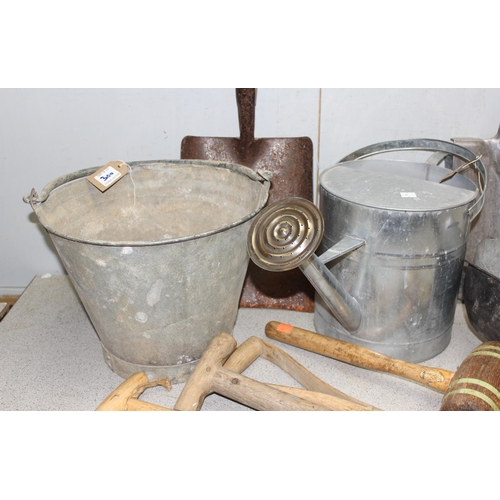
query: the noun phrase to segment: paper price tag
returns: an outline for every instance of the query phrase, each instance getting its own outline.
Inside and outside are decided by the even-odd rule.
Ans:
[[[101,191],[103,192],[112,186],[125,175],[128,173],[128,165],[122,161],[111,161],[86,178]]]

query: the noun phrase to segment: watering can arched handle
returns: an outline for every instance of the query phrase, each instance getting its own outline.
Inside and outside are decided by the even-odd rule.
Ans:
[[[434,152],[433,159],[437,159],[434,163],[436,164],[450,155],[454,156],[464,161],[473,164],[477,170],[478,176],[478,184],[479,196],[475,202],[468,210],[471,221],[479,214],[484,204],[484,196],[487,184],[487,171],[479,156],[478,157],[470,150],[451,142],[431,139],[410,139],[408,140],[399,140],[383,142],[371,145],[360,149],[343,158],[339,163],[356,160],[379,154],[401,151],[425,151]],[[446,168],[452,168],[450,163]]]

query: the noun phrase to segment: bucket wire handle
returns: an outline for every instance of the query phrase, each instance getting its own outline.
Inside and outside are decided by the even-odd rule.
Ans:
[[[91,167],[66,174],[57,178],[46,185],[43,189],[39,197],[34,188],[31,190],[30,194],[24,196],[23,201],[31,205],[34,210],[34,204],[40,204],[46,201],[53,190],[62,185],[67,183],[90,175],[103,167],[101,166],[97,167]],[[127,165],[130,169],[130,165],[122,160],[115,160],[121,162],[122,165]]]
[[[69,182],[89,175],[96,171],[99,167],[92,167],[90,168],[84,169],[73,172],[59,177],[47,184],[43,189],[39,197],[37,193],[34,188],[31,190],[30,194],[24,196],[23,201],[31,205],[34,210],[34,204],[40,204],[46,201],[52,191],[58,187],[64,184]]]

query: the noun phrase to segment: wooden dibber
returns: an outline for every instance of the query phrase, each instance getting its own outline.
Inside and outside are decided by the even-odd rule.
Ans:
[[[429,387],[444,393],[441,410],[471,410],[478,411],[500,409],[500,342],[487,342],[474,349],[458,368],[457,372],[410,363],[377,353],[366,348],[319,334],[314,332],[278,322],[272,321],[265,326],[266,337],[356,366],[396,375]]]
[[[210,345],[203,355],[180,395],[174,407],[175,410],[199,410],[208,394],[215,392],[258,410],[303,410],[369,411],[378,409],[339,391],[314,375],[278,347],[255,337],[250,337],[237,348],[234,338],[226,334],[219,334]],[[148,387],[163,385],[170,389],[170,382],[166,379],[150,382],[145,374],[139,372],[128,378],[102,402],[96,410],[169,410],[169,409],[137,399]],[[280,367],[305,387],[305,389],[271,384],[265,384],[239,375],[260,356]]]
[[[149,382],[147,376],[141,372],[137,372],[128,378],[118,387],[97,407],[96,411],[169,411],[170,409],[139,400],[138,397],[149,387],[157,385],[164,385],[171,389],[170,383],[166,378],[156,382]]]
[[[257,358],[261,357],[275,364],[301,384],[306,389],[270,384],[270,386],[327,407],[329,410],[340,411],[352,410],[359,411],[374,411],[379,409],[354,398],[336,389],[317,377],[281,349],[259,338],[252,336],[242,343],[231,355],[225,363],[224,367],[234,372],[241,373],[249,367]]]
[[[236,349],[236,341],[230,334],[220,333],[215,338],[205,352],[185,385],[174,406],[175,410],[193,411],[200,410],[206,396],[212,393],[216,393],[257,410],[275,411],[279,410],[312,411],[324,411],[330,409],[315,402],[304,399],[293,394],[254,380],[226,368],[223,364]]]

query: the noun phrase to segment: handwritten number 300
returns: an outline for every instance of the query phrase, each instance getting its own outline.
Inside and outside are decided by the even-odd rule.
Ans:
[[[106,175],[101,175],[100,178],[102,181],[107,181],[114,173],[112,172]]]

